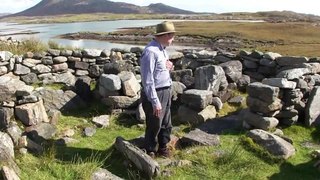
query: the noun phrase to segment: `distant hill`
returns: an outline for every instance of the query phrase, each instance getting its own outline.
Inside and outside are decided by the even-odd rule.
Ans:
[[[258,19],[262,19],[269,22],[319,22],[320,20],[320,16],[315,15],[311,14],[298,13],[291,11],[267,11],[263,12],[257,12],[253,13],[245,12],[237,12],[223,13],[219,15],[222,16],[226,16],[239,17],[243,18],[248,17],[246,18],[254,17]]]
[[[120,2],[115,2],[107,0],[43,0],[36,5],[24,11],[15,14],[9,15],[12,16],[45,16],[67,14],[72,14],[95,13],[107,13],[130,14],[148,14],[152,13],[169,14],[196,14],[193,12],[180,9],[176,8],[160,3],[155,4],[151,4],[148,6],[139,6],[132,4]]]
[[[11,14],[12,13],[0,13],[0,17],[5,16],[7,16]]]

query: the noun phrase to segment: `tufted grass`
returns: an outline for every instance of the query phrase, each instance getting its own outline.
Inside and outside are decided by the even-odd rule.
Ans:
[[[5,43],[1,42],[0,43],[0,47],[1,51],[8,51],[14,54],[18,55],[22,55],[27,52],[39,52],[44,51],[48,49],[48,45],[44,43],[40,40],[36,38],[28,38],[30,39],[25,39],[21,42],[23,43],[15,44],[11,44],[9,45]]]
[[[69,50],[78,49],[71,46],[65,46],[61,45],[56,42],[51,40],[46,43],[42,42],[40,39],[31,37],[32,38],[27,38],[22,40],[21,43],[17,44],[7,44],[3,42],[0,42],[0,50],[3,51],[8,51],[14,54],[15,55],[22,55],[26,53],[27,52],[40,52],[48,50],[49,48],[54,49],[61,49],[59,50],[67,49]]]

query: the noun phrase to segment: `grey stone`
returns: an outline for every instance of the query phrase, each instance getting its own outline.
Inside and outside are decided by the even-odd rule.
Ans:
[[[27,86],[24,82],[9,76],[0,76],[0,90],[1,88],[0,95],[0,102],[9,101],[13,100],[14,102],[16,99],[16,93],[19,89],[20,92],[25,92],[32,93],[30,92],[34,89],[30,86]]]
[[[14,145],[9,135],[5,133],[1,132],[0,133],[0,160],[1,162],[10,160],[11,159],[15,157],[14,150]]]
[[[89,136],[89,137],[93,136],[96,132],[96,128],[92,127],[88,127],[84,128],[84,131],[83,132],[85,136]]]
[[[320,87],[318,86],[316,87],[314,87],[311,92],[308,99],[305,112],[305,124],[309,126],[314,125],[319,125],[320,123],[320,108],[319,110],[320,104]]]
[[[260,59],[259,63],[260,65],[272,68],[275,68],[277,64],[276,63],[276,62],[270,59],[265,58],[261,58],[263,59]]]
[[[121,88],[121,80],[119,76],[112,74],[102,74],[99,79],[100,85],[101,86],[102,86],[106,89],[110,91],[114,91],[122,89]]]
[[[200,111],[196,111],[187,107],[188,106],[180,105],[178,111],[178,117],[180,122],[192,124],[199,124],[204,122],[210,119],[212,119],[216,117],[216,111],[215,107],[210,105]]]
[[[122,88],[124,95],[131,97],[134,97],[138,95],[138,93],[141,89],[141,87],[139,83],[135,77],[135,76],[132,72],[124,71],[118,74],[118,75],[120,78],[122,86]]]
[[[37,60],[29,58],[25,59],[24,59],[22,63],[24,65],[27,67],[31,68],[41,63],[41,60]]]
[[[2,171],[3,178],[6,180],[20,180],[19,176],[17,174],[14,170],[14,169],[11,168],[6,166],[3,166],[1,171]]]
[[[27,136],[32,140],[40,144],[44,142],[45,140],[49,140],[53,138],[55,135],[57,131],[57,129],[54,125],[47,123],[39,123],[39,124],[32,126],[26,128]]]
[[[92,174],[91,180],[123,180],[123,179],[113,174],[107,170],[102,168],[100,168]]]
[[[196,69],[194,77],[195,77],[195,88],[198,89],[203,90],[207,90],[212,91],[214,95],[218,93],[219,90],[224,89],[226,88],[228,83],[223,69],[219,66],[210,65],[206,66],[200,67]]]
[[[308,74],[311,72],[308,68],[295,68],[297,69],[293,69],[285,70],[280,72],[275,76],[278,78],[287,78],[289,80],[297,79],[302,78],[303,75]]]
[[[47,89],[43,88],[34,93],[38,95],[43,99],[45,99],[44,104],[44,106],[47,111],[52,110],[66,111],[76,109],[82,108],[86,107],[86,103],[74,92],[69,90],[67,91],[57,90]]]
[[[283,57],[278,57],[275,59],[278,65],[283,66],[288,66],[296,64],[300,64],[308,62],[308,59],[305,57],[295,57],[285,56],[281,56]]]
[[[60,55],[60,50],[56,49],[49,49],[47,50],[50,55],[55,56],[55,57]]]
[[[0,51],[0,60],[5,61],[9,61],[9,60],[13,55],[11,52],[7,51]]]
[[[35,125],[41,122],[49,122],[49,120],[44,107],[43,102],[41,99],[39,102],[35,103],[31,103],[27,104],[19,105],[15,107],[15,114],[18,119],[25,125],[29,126],[31,125]]]
[[[20,64],[15,64],[15,67],[14,74],[19,75],[25,75],[31,72],[30,68],[27,67]]]
[[[91,120],[99,127],[103,127],[101,128],[108,127],[110,123],[109,120],[110,116],[108,115],[100,115],[102,116],[95,117]]]
[[[68,50],[64,49],[65,50],[61,50],[60,55],[63,56],[67,56],[65,57],[72,56],[73,51],[72,50]]]
[[[7,107],[0,107],[0,129],[4,129],[8,128],[12,118],[13,118],[14,112],[13,108]]]
[[[249,96],[248,98],[247,96],[247,105],[249,106],[250,110],[254,112],[258,112],[264,114],[266,116],[272,116],[273,112],[277,111],[281,109],[283,105],[280,99],[276,98],[273,102],[266,102],[259,100],[261,99],[253,98]]]
[[[281,57],[281,55],[277,53],[271,52],[267,52],[262,56],[267,59],[274,60],[279,57]]]
[[[276,156],[280,157],[284,159],[288,159],[290,157],[295,154],[295,149],[292,144],[277,136],[267,132],[263,130],[257,129],[253,129],[255,130],[250,130],[248,134],[247,133],[248,137],[252,138],[254,142],[260,145],[265,148],[268,152]]]
[[[276,87],[287,89],[295,89],[296,87],[296,82],[292,81],[288,81],[287,79],[283,78],[267,78],[269,79],[265,79],[261,82],[264,84],[265,84]]]
[[[244,121],[248,123],[250,125],[256,128],[262,129],[265,130],[269,130],[276,127],[277,126],[279,122],[278,119],[277,119],[273,117],[265,117],[252,112],[249,110],[248,109],[241,111],[241,113],[240,118]]]
[[[52,72],[65,72],[68,68],[68,64],[66,63],[62,63],[58,64],[53,64],[52,67]]]
[[[48,73],[51,72],[51,68],[48,66],[41,64],[40,64],[36,65],[36,66],[32,68],[32,72],[33,71],[38,74]]]
[[[223,63],[222,63],[218,65],[222,67],[229,82],[237,82],[242,76],[242,63],[239,61],[230,61]]]
[[[95,49],[85,49],[83,50],[82,51],[82,55],[85,57],[92,58],[99,57],[101,53],[101,50]]]
[[[220,144],[220,139],[219,135],[213,134],[209,134],[199,129],[195,129],[184,136],[180,139],[181,143],[185,146],[195,145],[212,146],[216,146]]]
[[[159,164],[144,152],[140,149],[129,142],[124,140],[122,137],[118,137],[117,136],[115,144],[116,149],[120,152],[135,165],[138,169],[146,174],[148,178],[151,178],[157,176],[160,172],[160,168]]]
[[[67,62],[68,58],[67,60],[67,57],[62,56],[58,56],[53,58],[53,63],[56,64],[60,64],[66,62]]]
[[[204,109],[207,106],[212,102],[212,93],[211,91],[194,89],[188,89],[190,90],[186,90],[181,96],[181,101],[182,103],[187,105],[192,108],[198,110]]]
[[[124,108],[126,109],[131,108],[136,108],[140,99],[139,97],[135,97],[119,96],[110,96],[103,99],[102,100],[103,103],[110,107],[115,108],[113,109]]]
[[[279,91],[280,91],[278,87],[274,87],[269,85],[263,84],[259,82],[256,82],[249,84],[247,88],[247,92],[250,97],[256,98],[264,102],[270,103],[274,102],[274,101],[279,95]]]

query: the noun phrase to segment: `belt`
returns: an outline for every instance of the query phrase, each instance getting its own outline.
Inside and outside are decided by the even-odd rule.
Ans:
[[[156,91],[160,91],[163,90],[168,89],[172,86],[166,86],[164,87],[156,88]]]

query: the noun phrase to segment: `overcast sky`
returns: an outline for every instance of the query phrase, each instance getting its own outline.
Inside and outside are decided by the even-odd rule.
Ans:
[[[170,6],[186,10],[190,10],[196,12],[211,12],[215,13],[230,12],[248,12],[267,11],[278,10],[280,11],[285,10],[289,10],[301,13],[304,13],[320,15],[319,7],[320,3],[316,0],[199,0],[195,1],[185,0],[125,0],[111,0],[118,2],[125,2],[133,4],[142,6],[146,6],[152,3],[158,3],[160,2]],[[5,12],[14,13],[19,12],[29,8],[35,5],[42,0],[1,0],[0,13],[7,13]]]

